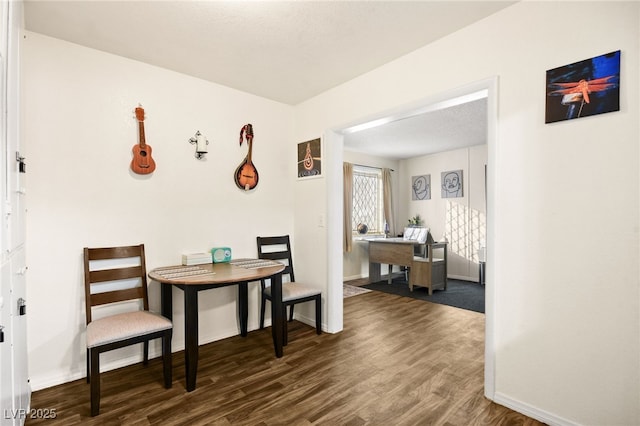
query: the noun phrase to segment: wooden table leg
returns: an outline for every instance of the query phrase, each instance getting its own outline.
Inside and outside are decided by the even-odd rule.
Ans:
[[[196,286],[190,286],[184,286],[185,334],[185,369],[187,388],[188,393],[196,389],[196,379],[198,363],[198,294]]]
[[[376,262],[369,262],[369,283],[374,283],[380,281],[381,275],[381,264]]]
[[[239,320],[240,326],[241,336],[245,337],[247,336],[248,322],[248,282],[243,282],[238,284],[239,299],[238,310]]]
[[[172,320],[172,284],[161,284],[161,314],[168,319]]]
[[[272,325],[272,335],[276,357],[279,358],[283,356],[283,335],[286,318],[286,314],[283,314],[284,310],[284,306],[282,302],[282,274],[278,273],[271,278],[271,303]]]

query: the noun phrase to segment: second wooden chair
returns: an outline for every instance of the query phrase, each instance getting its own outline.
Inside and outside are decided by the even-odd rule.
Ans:
[[[285,264],[285,268],[282,274],[283,278],[282,291],[283,303],[285,311],[284,314],[286,319],[286,307],[289,306],[289,321],[293,321],[294,305],[296,304],[311,301],[315,301],[315,313],[316,331],[318,335],[322,333],[322,321],[321,291],[318,289],[307,284],[299,283],[295,281],[291,250],[290,239],[288,234],[283,236],[265,237],[257,237],[258,258],[263,259],[267,259],[279,261]],[[266,285],[266,280],[261,280],[261,306],[260,329],[264,328],[264,322],[266,307],[266,300],[271,301],[271,296],[270,287]],[[287,344],[286,321],[285,322],[284,344]],[[289,277],[289,282],[285,282],[284,278],[287,274]]]

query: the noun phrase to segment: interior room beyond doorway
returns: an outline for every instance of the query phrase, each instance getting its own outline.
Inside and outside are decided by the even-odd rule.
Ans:
[[[342,177],[340,173],[344,156],[343,147],[350,149],[348,137],[360,131],[401,121],[407,118],[438,110],[457,104],[464,103],[482,98],[486,98],[486,127],[485,140],[487,153],[486,186],[486,276],[485,281],[487,285],[486,296],[485,335],[485,396],[493,400],[495,391],[494,366],[494,323],[493,316],[495,292],[496,292],[491,272],[492,258],[492,243],[494,239],[495,228],[492,211],[493,201],[491,195],[495,189],[495,181],[491,164],[495,161],[497,125],[497,101],[498,79],[493,77],[426,99],[382,113],[376,114],[337,128],[326,130],[324,138],[329,147],[327,161],[328,169],[335,172],[328,176],[329,204],[339,204],[342,193]],[[329,312],[329,321],[337,326],[341,326],[342,303],[341,299],[344,274],[344,258],[337,255],[342,245],[342,212],[330,212],[328,219],[330,252],[337,254],[329,259],[330,294],[331,302],[337,306]],[[402,216],[398,216],[398,221],[406,219]]]

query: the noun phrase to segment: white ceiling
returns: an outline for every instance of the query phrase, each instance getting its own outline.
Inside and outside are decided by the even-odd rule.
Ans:
[[[94,1],[25,0],[25,25],[28,30],[193,76],[284,103],[295,105],[488,16],[514,3],[510,1],[195,1],[188,0]],[[440,128],[438,138],[445,137]],[[458,128],[455,133],[464,133]]]
[[[345,135],[344,140],[345,149],[350,151],[361,152],[376,156],[393,159],[404,159],[487,143],[487,96],[477,97],[473,100],[467,101],[427,112],[392,121],[383,125],[370,128]]]

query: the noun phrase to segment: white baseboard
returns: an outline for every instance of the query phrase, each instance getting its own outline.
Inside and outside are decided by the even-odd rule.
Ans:
[[[450,279],[454,279],[466,281],[475,282],[477,283],[478,281],[477,277],[473,277],[460,275],[453,275],[449,274],[448,277]],[[343,277],[343,282],[359,279],[367,278],[368,276],[360,274],[359,275],[355,275]],[[381,274],[381,278],[388,276],[386,274]],[[398,273],[397,270],[394,274]]]
[[[86,360],[82,357],[83,362],[79,369],[77,368],[67,371],[58,371],[45,376],[31,377],[30,380],[31,391],[36,391],[81,379],[86,378]],[[101,372],[104,372],[143,362],[142,350],[137,354],[105,362],[101,362],[100,368]],[[229,329],[218,333],[199,336],[199,345],[203,345],[238,335],[239,331],[236,329]],[[162,354],[160,345],[155,345],[151,344],[149,347],[149,359],[160,358]],[[315,318],[308,318],[296,312],[295,319],[306,324],[315,327]],[[184,341],[174,341],[172,343],[172,354],[186,349]],[[258,329],[258,324],[248,324],[248,332],[254,331]],[[265,327],[271,327],[271,320],[268,316],[265,320]],[[326,330],[323,323],[322,329]]]
[[[36,391],[81,379],[86,378],[86,359],[82,357],[82,365],[71,370],[54,372],[50,374],[30,377],[31,390]],[[104,372],[143,362],[142,350],[140,352],[134,355],[124,357],[113,360],[101,362],[100,367],[101,372]],[[199,344],[203,345],[240,334],[237,329],[224,330],[220,333],[204,335],[199,335]],[[160,357],[162,354],[160,344],[150,344],[149,349],[149,360]],[[180,341],[172,340],[172,353],[176,353],[185,349],[185,345],[184,340]],[[258,324],[249,324],[248,332],[258,329]],[[265,327],[270,325],[270,319],[265,320]]]
[[[462,281],[478,282],[477,278],[467,276],[459,275],[454,275],[448,274],[447,277],[449,279],[464,280]]]
[[[495,396],[494,402],[532,418],[551,426],[580,426],[580,424],[561,417],[540,409],[531,405],[497,392],[494,396]]]
[[[344,277],[343,278],[343,282],[355,280],[365,278],[366,276],[359,274],[360,275],[355,275]]]
[[[33,392],[44,389],[84,378],[86,377],[86,368],[84,363],[82,368],[63,372],[59,372],[45,376],[42,376],[30,378],[31,389]],[[105,372],[137,363],[142,362],[142,354],[140,353],[139,355],[131,356],[113,361],[107,362],[101,364],[101,372]],[[154,350],[150,346],[149,353],[149,360],[161,355],[156,354]]]

